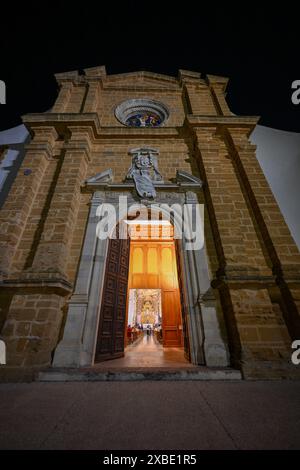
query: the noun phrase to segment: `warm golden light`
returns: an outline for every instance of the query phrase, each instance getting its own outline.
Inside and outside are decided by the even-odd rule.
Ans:
[[[162,302],[162,315],[163,345],[168,347],[173,346],[182,346],[183,342],[182,331],[182,326],[176,257],[175,244],[173,237],[173,225],[158,226],[158,225],[152,227],[148,224],[132,224],[131,222],[130,227],[132,229],[130,245],[130,261],[128,281],[128,286],[129,292],[135,289],[144,291],[160,289]],[[149,229],[157,229],[157,239],[149,238]],[[148,304],[144,314],[152,315],[150,306]],[[167,240],[162,233],[165,229],[169,231]]]

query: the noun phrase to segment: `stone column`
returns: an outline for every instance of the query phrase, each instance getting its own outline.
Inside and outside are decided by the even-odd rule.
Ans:
[[[32,127],[31,129],[34,134],[34,138],[28,146],[26,154],[17,176],[12,186],[9,194],[0,212],[0,246],[1,250],[0,267],[1,277],[8,278],[11,265],[14,255],[19,243],[28,217],[35,199],[49,162],[51,158],[57,137],[57,132],[52,126],[42,126],[40,127]]]

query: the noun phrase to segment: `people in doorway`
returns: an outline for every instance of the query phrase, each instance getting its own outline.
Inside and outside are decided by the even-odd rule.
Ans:
[[[155,332],[157,340],[160,342],[162,341],[162,328],[161,324],[158,324],[155,329]]]
[[[129,344],[132,343],[132,328],[130,324],[127,327],[127,341]]]

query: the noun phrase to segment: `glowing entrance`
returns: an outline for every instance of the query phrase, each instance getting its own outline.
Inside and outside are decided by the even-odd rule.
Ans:
[[[147,328],[154,332],[160,331],[159,337],[164,347],[179,347],[183,346],[183,333],[178,282],[177,266],[176,262],[175,245],[173,240],[167,240],[159,239],[156,241],[143,240],[141,236],[139,239],[132,239],[130,246],[130,258],[128,282],[128,291],[129,289],[127,314],[128,320],[127,324],[134,328],[141,330]]]
[[[140,330],[151,329],[152,331],[161,327],[162,322],[161,299],[161,289],[130,289],[129,292],[128,313],[127,324],[127,328],[136,328]]]
[[[98,334],[95,362],[99,362],[111,359],[118,359],[128,352],[128,348],[148,336],[153,340],[142,344],[161,349],[178,348],[183,358],[184,352],[183,345],[189,343],[183,339],[188,334],[183,326],[177,267],[175,243],[173,237],[173,226],[169,223],[164,223],[152,225],[148,221],[131,224],[129,220],[130,230],[130,238],[125,240],[112,239],[109,243]],[[134,361],[133,351],[131,351],[131,361]],[[190,355],[185,351],[185,357]]]

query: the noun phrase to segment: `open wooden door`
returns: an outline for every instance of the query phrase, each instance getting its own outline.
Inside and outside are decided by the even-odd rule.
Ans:
[[[161,271],[160,281],[162,290],[162,310],[163,344],[166,347],[178,347],[182,346],[182,326],[180,300],[176,262],[175,247],[174,240],[170,243],[166,243],[162,244],[160,249]]]
[[[109,241],[105,275],[100,313],[98,333],[95,358],[95,362],[99,362],[124,356],[124,338],[125,332],[126,308],[129,261],[130,243],[130,239],[120,239],[116,238]]]
[[[178,276],[178,281],[180,297],[183,334],[184,352],[185,357],[189,362],[191,359],[189,339],[187,320],[187,306],[186,293],[184,284],[183,280],[182,263],[182,256],[180,256],[180,249],[179,240],[176,240],[175,244],[176,260]]]

